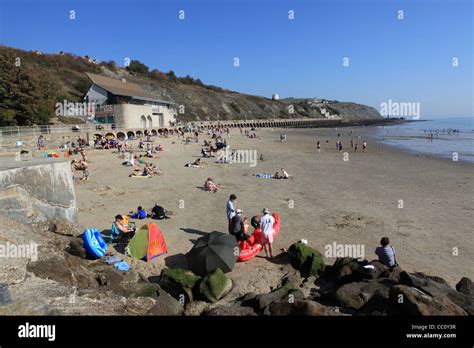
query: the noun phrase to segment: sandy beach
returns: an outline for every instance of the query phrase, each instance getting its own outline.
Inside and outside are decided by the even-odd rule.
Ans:
[[[444,277],[452,286],[463,276],[474,277],[471,257],[474,251],[472,232],[473,188],[469,179],[472,174],[472,165],[400,152],[368,140],[368,152],[352,152],[347,134],[350,129],[342,129],[343,152],[337,151],[335,146],[336,132],[331,129],[287,129],[288,139],[282,143],[278,141],[280,130],[258,130],[259,139],[246,138],[234,130],[227,140],[232,148],[255,150],[265,158],[254,167],[243,163],[219,164],[213,159],[203,159],[206,168],[188,168],[183,165],[193,161],[199,156],[203,141],[208,135],[202,136],[199,143],[184,145],[174,136],[155,139],[166,149],[151,161],[165,174],[151,178],[130,178],[131,169],[122,165],[123,160],[111,150],[88,150],[92,176],[88,182],[77,181],[76,190],[79,212],[78,224],[83,228],[94,226],[101,230],[109,229],[115,215],[119,213],[126,214],[141,205],[148,210],[156,203],[173,212],[171,219],[158,221],[168,245],[168,253],[148,263],[127,258],[131,265],[148,275],[158,275],[164,266],[177,267],[186,265],[184,255],[201,235],[214,231],[226,232],[225,204],[230,194],[235,193],[238,198],[238,207],[244,210],[244,216],[250,217],[259,213],[264,206],[279,213],[282,221],[282,231],[274,243],[275,255],[299,239],[307,239],[309,244],[324,253],[324,246],[332,243],[364,245],[365,259],[375,259],[374,250],[382,236],[388,236],[396,250],[398,262],[408,271],[419,271]],[[236,296],[251,291],[269,291],[281,278],[281,264],[265,259],[262,254],[247,263],[238,263],[230,274],[236,285],[233,291]],[[261,179],[254,176],[256,172],[273,173],[283,167],[295,178],[287,180]],[[206,177],[211,177],[223,186],[216,194],[202,190]],[[321,141],[321,153],[316,152],[316,140]],[[344,162],[343,155],[347,151],[350,159]],[[403,200],[403,208],[399,208],[399,200]],[[335,259],[327,258],[327,263],[332,263]],[[122,253],[122,249],[118,247],[115,252]]]

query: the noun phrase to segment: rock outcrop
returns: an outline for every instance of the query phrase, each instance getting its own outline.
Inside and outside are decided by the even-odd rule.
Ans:
[[[76,205],[76,200],[70,165],[67,161],[50,159],[38,159],[26,161],[16,161],[12,159],[5,159],[0,161],[0,213],[23,224],[39,222],[57,219],[74,222],[77,216]]]

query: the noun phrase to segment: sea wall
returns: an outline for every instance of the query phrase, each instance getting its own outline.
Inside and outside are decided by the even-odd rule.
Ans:
[[[72,222],[77,220],[76,199],[70,166],[68,161],[55,159],[31,159],[27,161],[17,161],[13,158],[2,158],[0,162],[0,214],[4,214],[21,223],[29,223],[40,222],[55,219],[65,219]]]

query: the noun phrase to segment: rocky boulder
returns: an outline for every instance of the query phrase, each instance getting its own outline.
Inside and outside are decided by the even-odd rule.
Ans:
[[[474,285],[472,281],[468,278],[467,277],[463,277],[456,285],[457,292],[458,291],[469,296],[474,296]]]
[[[48,222],[48,231],[65,236],[67,236],[78,237],[82,235],[82,231],[78,229],[76,225],[66,220],[53,220]]]
[[[306,300],[299,300],[291,301],[283,300],[281,301],[273,302],[270,306],[270,314],[273,316],[285,316],[289,315],[304,316],[321,316],[328,315],[329,311],[326,307],[319,303],[314,301]]]
[[[219,306],[211,309],[205,310],[202,314],[202,315],[207,316],[256,316],[256,314],[252,308],[250,307],[227,306]]]
[[[221,269],[218,269],[213,272],[205,276],[202,280],[200,284],[200,293],[205,300],[213,303],[216,302],[224,297],[231,291],[233,284],[231,279],[225,275]]]
[[[205,310],[209,308],[210,304],[208,302],[202,301],[193,301],[186,304],[184,315],[187,316],[200,316]]]
[[[66,249],[67,252],[72,255],[79,257],[83,259],[87,259],[88,255],[86,249],[84,248],[84,244],[82,238],[75,238],[70,241],[70,242]]]
[[[459,306],[453,302],[446,296],[431,296],[417,288],[404,285],[395,285],[390,289],[389,296],[391,303],[397,307],[403,315],[422,316],[442,315],[453,316],[464,316],[468,314]]]
[[[173,297],[164,291],[160,290],[156,292],[158,296],[156,302],[148,311],[145,315],[168,316],[179,316],[183,314],[184,310],[182,304]]]
[[[159,283],[162,288],[177,300],[185,301],[185,303],[193,301],[193,291],[196,287],[201,278],[200,276],[194,274],[192,271],[184,269],[176,268],[178,269],[164,268],[160,275]]]
[[[341,307],[350,308],[356,310],[364,305],[364,301],[361,295],[361,285],[357,281],[352,283],[348,283],[338,288],[335,294],[336,303]]]
[[[260,294],[256,296],[256,308],[261,311],[268,307],[271,303],[285,299],[288,300],[293,300],[297,297],[302,299],[304,296],[303,292],[298,288],[301,283],[301,278],[295,275],[291,275],[283,279],[280,287],[267,294]]]
[[[307,246],[300,242],[298,242],[291,245],[288,251],[288,255],[290,256],[291,264],[301,272],[306,275],[311,275],[317,277],[322,275],[325,269],[325,265],[322,254],[317,250]]]

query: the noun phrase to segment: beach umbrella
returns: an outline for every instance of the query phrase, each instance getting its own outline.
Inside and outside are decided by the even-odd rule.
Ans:
[[[203,276],[219,268],[225,273],[226,273],[232,270],[238,257],[239,250],[235,236],[219,232],[212,232],[198,239],[193,247],[186,255],[188,267],[196,274]]]

